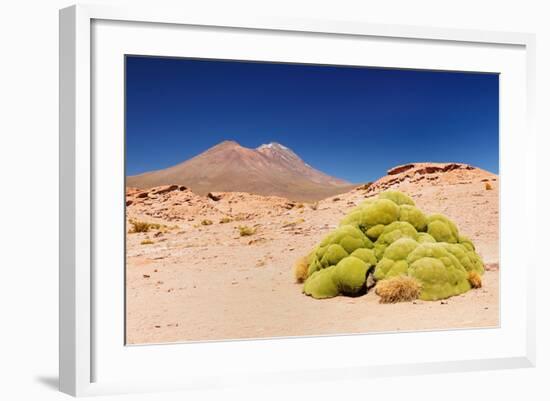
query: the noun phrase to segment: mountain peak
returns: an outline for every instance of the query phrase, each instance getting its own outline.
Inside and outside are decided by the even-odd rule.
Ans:
[[[233,140],[224,140],[213,147],[240,147],[241,145],[237,142]]]
[[[212,152],[216,153],[219,152],[223,152],[235,149],[242,149],[243,147],[237,142],[233,140],[225,140],[217,144],[206,150],[206,152]]]
[[[277,149],[290,150],[289,148],[277,142],[271,142],[267,144],[263,144],[256,148],[256,150],[269,149]]]

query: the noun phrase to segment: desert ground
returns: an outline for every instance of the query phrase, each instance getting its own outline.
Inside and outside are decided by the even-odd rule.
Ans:
[[[133,344],[339,334],[460,328],[494,327],[499,325],[499,289],[498,206],[499,180],[497,175],[462,164],[417,163],[390,169],[387,175],[371,184],[312,203],[293,201],[280,197],[254,195],[242,192],[215,192],[203,197],[180,185],[168,185],[149,189],[127,188],[127,226],[130,231],[134,220],[160,224],[147,232],[127,233],[126,278],[126,304],[127,344]],[[380,304],[373,290],[361,297],[341,297],[317,300],[302,294],[302,285],[294,282],[293,267],[295,260],[308,253],[326,234],[337,226],[341,218],[358,203],[387,189],[397,189],[410,195],[425,213],[444,213],[456,222],[461,232],[471,238],[486,265],[483,287],[443,301],[417,301],[394,304]],[[239,228],[246,227],[255,232],[251,235],[241,236]]]

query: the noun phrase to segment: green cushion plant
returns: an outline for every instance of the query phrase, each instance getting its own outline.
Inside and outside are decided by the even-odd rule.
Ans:
[[[304,293],[318,299],[334,297],[338,295],[357,295],[367,291],[370,274],[377,282],[400,277],[410,277],[419,288],[418,297],[424,300],[439,300],[460,294],[480,285],[479,280],[484,271],[484,265],[471,240],[460,234],[457,225],[442,214],[425,215],[408,195],[397,191],[385,191],[376,198],[368,199],[350,211],[342,220],[337,228],[326,236],[309,254],[307,270],[301,266],[304,283]],[[400,281],[393,280],[392,287],[399,285]],[[471,282],[473,276],[476,280],[475,285]]]

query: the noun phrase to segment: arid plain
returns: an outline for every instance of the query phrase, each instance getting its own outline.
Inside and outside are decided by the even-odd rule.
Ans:
[[[131,344],[299,336],[461,328],[493,327],[499,325],[499,289],[498,206],[499,180],[497,175],[468,165],[455,163],[414,163],[390,169],[386,175],[369,185],[355,187],[336,181],[333,195],[314,201],[295,200],[291,198],[238,192],[214,192],[197,194],[192,189],[177,183],[145,188],[127,187],[127,227],[131,231],[134,221],[153,223],[145,231],[127,234],[126,293],[127,343]],[[456,222],[461,232],[471,238],[485,263],[486,272],[483,278],[483,287],[443,301],[416,301],[382,305],[373,291],[361,297],[339,297],[323,300],[314,299],[302,294],[302,285],[295,282],[292,269],[296,259],[308,253],[328,232],[336,227],[343,216],[358,203],[388,189],[397,189],[410,195],[425,213],[444,213]]]

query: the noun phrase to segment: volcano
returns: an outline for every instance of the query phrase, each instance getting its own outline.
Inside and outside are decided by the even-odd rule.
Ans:
[[[146,188],[174,184],[186,186],[199,195],[205,195],[210,192],[245,192],[259,195],[278,196],[297,201],[315,201],[348,191],[356,186],[344,180],[327,175],[304,162],[297,154],[287,147],[275,142],[264,144],[254,149],[244,147],[234,141],[224,141],[194,157],[168,168],[127,177],[126,186],[131,187]]]

